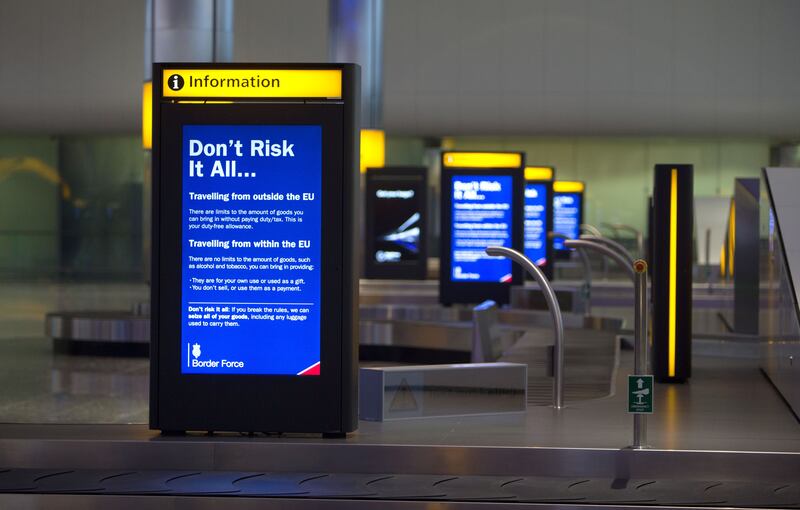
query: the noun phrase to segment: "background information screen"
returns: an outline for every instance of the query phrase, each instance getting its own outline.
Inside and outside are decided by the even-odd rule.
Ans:
[[[524,244],[525,254],[531,261],[540,266],[546,263],[546,244],[547,234],[546,230],[547,220],[547,186],[544,184],[534,184],[528,183],[525,188],[524,209]]]
[[[511,260],[499,257],[489,257],[484,251],[489,245],[512,247],[512,187],[513,177],[507,176],[456,175],[452,177],[451,244],[451,281],[497,282],[510,282],[512,278]]]
[[[420,255],[420,241],[421,227],[423,220],[421,212],[424,205],[420,201],[419,188],[426,184],[400,180],[390,181],[378,181],[371,182],[368,192],[374,194],[374,210],[370,213],[374,215],[374,230],[370,235],[374,236],[373,261],[377,264],[392,264],[417,261]]]
[[[580,238],[581,194],[577,193],[556,193],[553,199],[553,226],[554,232],[561,233],[572,239]],[[562,250],[566,249],[563,240],[556,238],[553,242],[554,249],[558,250]]]
[[[232,374],[320,375],[320,307],[322,128],[314,125],[184,125],[182,144],[182,316],[181,321],[182,373]]]

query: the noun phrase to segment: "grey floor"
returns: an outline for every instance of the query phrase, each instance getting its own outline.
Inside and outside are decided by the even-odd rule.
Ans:
[[[55,310],[129,310],[134,302],[149,299],[146,285],[120,284],[80,284],[6,283],[0,284],[0,422],[13,423],[146,423],[148,414],[148,362],[144,358],[126,358],[80,357],[54,354],[51,341],[44,336],[44,315]]]
[[[133,302],[147,297],[144,285],[94,285],[4,284],[0,289],[0,423],[118,424],[100,433],[121,437],[147,439],[155,435],[147,430],[148,367],[147,360],[55,355],[49,341],[43,337],[42,317],[48,311],[60,309],[128,309]],[[753,360],[711,356],[695,356],[692,381],[682,385],[657,385],[655,392],[655,414],[649,418],[650,446],[665,449],[770,451],[800,452],[800,425]],[[581,447],[586,448],[618,448],[630,444],[632,418],[625,413],[625,396],[619,392],[632,363],[630,351],[623,351],[617,376],[617,393],[607,398],[569,403],[562,412],[538,405],[521,414],[489,417],[437,418],[381,423],[361,422],[359,431],[344,441],[366,444],[390,444]],[[37,429],[44,435],[55,433],[52,427],[24,427],[0,426],[0,438]],[[84,427],[74,426],[57,432],[79,434]],[[293,438],[289,441],[317,441],[313,438]]]

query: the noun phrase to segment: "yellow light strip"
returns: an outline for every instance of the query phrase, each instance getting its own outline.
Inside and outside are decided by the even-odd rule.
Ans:
[[[554,192],[582,192],[585,190],[585,186],[583,182],[577,181],[554,181],[553,186]]]
[[[735,235],[735,224],[736,220],[735,209],[735,200],[731,201],[729,220],[728,245],[728,254],[729,258],[728,265],[728,272],[731,277],[734,275],[735,249],[736,238]]]
[[[457,168],[518,168],[522,167],[522,154],[514,152],[443,152],[443,166]]]
[[[143,149],[152,149],[152,81],[147,81],[143,83],[142,102],[142,145]]]
[[[669,310],[668,329],[668,373],[669,377],[674,377],[676,373],[676,293],[677,279],[676,275],[677,269],[677,232],[678,172],[677,168],[673,168],[671,172],[670,203],[670,222],[669,226],[670,230],[669,241],[669,299],[668,306]]]
[[[162,96],[169,98],[314,98],[342,98],[342,71],[338,69],[229,69],[209,68],[207,69],[164,69],[162,76]]]
[[[525,180],[546,181],[552,180],[554,175],[553,168],[549,167],[526,167],[524,171],[525,173]]]

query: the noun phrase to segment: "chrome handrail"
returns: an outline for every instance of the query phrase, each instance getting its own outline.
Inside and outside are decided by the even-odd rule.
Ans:
[[[583,270],[585,285],[584,297],[585,301],[584,316],[591,316],[591,291],[592,279],[591,262],[586,253],[582,250],[577,250],[583,266]],[[568,240],[572,238],[558,232],[548,232],[548,239],[557,239]]]
[[[625,258],[629,265],[633,266],[632,265],[634,261],[633,257],[630,254],[627,249],[618,242],[612,239],[606,237],[588,236],[584,235],[579,238],[594,241],[603,244],[616,251]]]
[[[582,239],[571,239],[565,241],[565,246],[572,248],[592,250],[603,254],[614,260],[616,262],[625,270],[631,281],[634,281],[634,271],[632,266],[629,261],[614,249],[611,248],[604,244],[599,243],[594,240]]]
[[[603,237],[601,232],[598,228],[593,225],[586,223],[584,223],[579,225],[579,229],[583,231],[589,232],[592,235],[599,237]]]
[[[533,262],[518,251],[506,247],[496,246],[490,246],[485,249],[487,255],[507,258],[521,265],[538,283],[542,290],[553,320],[555,338],[554,343],[554,354],[553,373],[554,377],[553,388],[553,408],[560,409],[564,407],[563,383],[564,369],[564,332],[563,319],[556,295],[550,283],[544,274]]]
[[[647,255],[644,252],[644,239],[643,234],[641,231],[630,225],[622,223],[603,223],[601,224],[615,231],[615,235],[621,230],[627,231],[633,234],[635,238],[637,245],[637,249],[639,257],[643,258]]]

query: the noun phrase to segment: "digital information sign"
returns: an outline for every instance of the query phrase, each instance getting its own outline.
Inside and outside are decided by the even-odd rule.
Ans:
[[[186,350],[182,373],[316,375],[320,373],[320,324],[321,204],[321,126],[269,126],[183,125],[182,316],[181,338]]]
[[[509,301],[511,284],[522,284],[522,275],[520,267],[505,258],[488,256],[485,252],[487,246],[506,246],[522,251],[522,209],[523,181],[520,169],[473,169],[443,168],[442,173],[442,241],[440,269],[440,299],[444,304],[480,302],[491,298],[501,304]]]
[[[512,227],[514,220],[512,215],[513,203],[513,181],[511,176],[487,176],[453,175],[451,179],[452,200],[451,205],[451,268],[450,277],[452,281],[496,282],[507,283],[512,281],[512,263],[509,259],[489,256],[484,252],[487,246],[497,246],[512,247]]]
[[[551,266],[552,251],[548,242],[548,234],[552,229],[552,183],[543,181],[527,181],[525,185],[524,212],[524,219],[525,255],[538,266],[548,273]]]
[[[357,296],[354,240],[358,179],[356,121],[359,69],[351,65],[305,65],[155,64],[154,73],[152,327],[151,336],[151,428],[167,431],[316,432],[337,437],[356,428],[357,346],[355,339]],[[214,97],[221,101],[207,102],[198,99]]]
[[[553,197],[553,231],[564,235],[572,239],[576,239],[580,237],[580,226],[583,221],[583,194],[579,192],[554,192]],[[563,253],[571,251],[564,246],[563,239],[555,238],[553,241],[553,249]]]
[[[426,279],[427,272],[427,167],[386,167],[384,168],[368,168],[366,173],[365,196],[365,278],[406,279]]]

